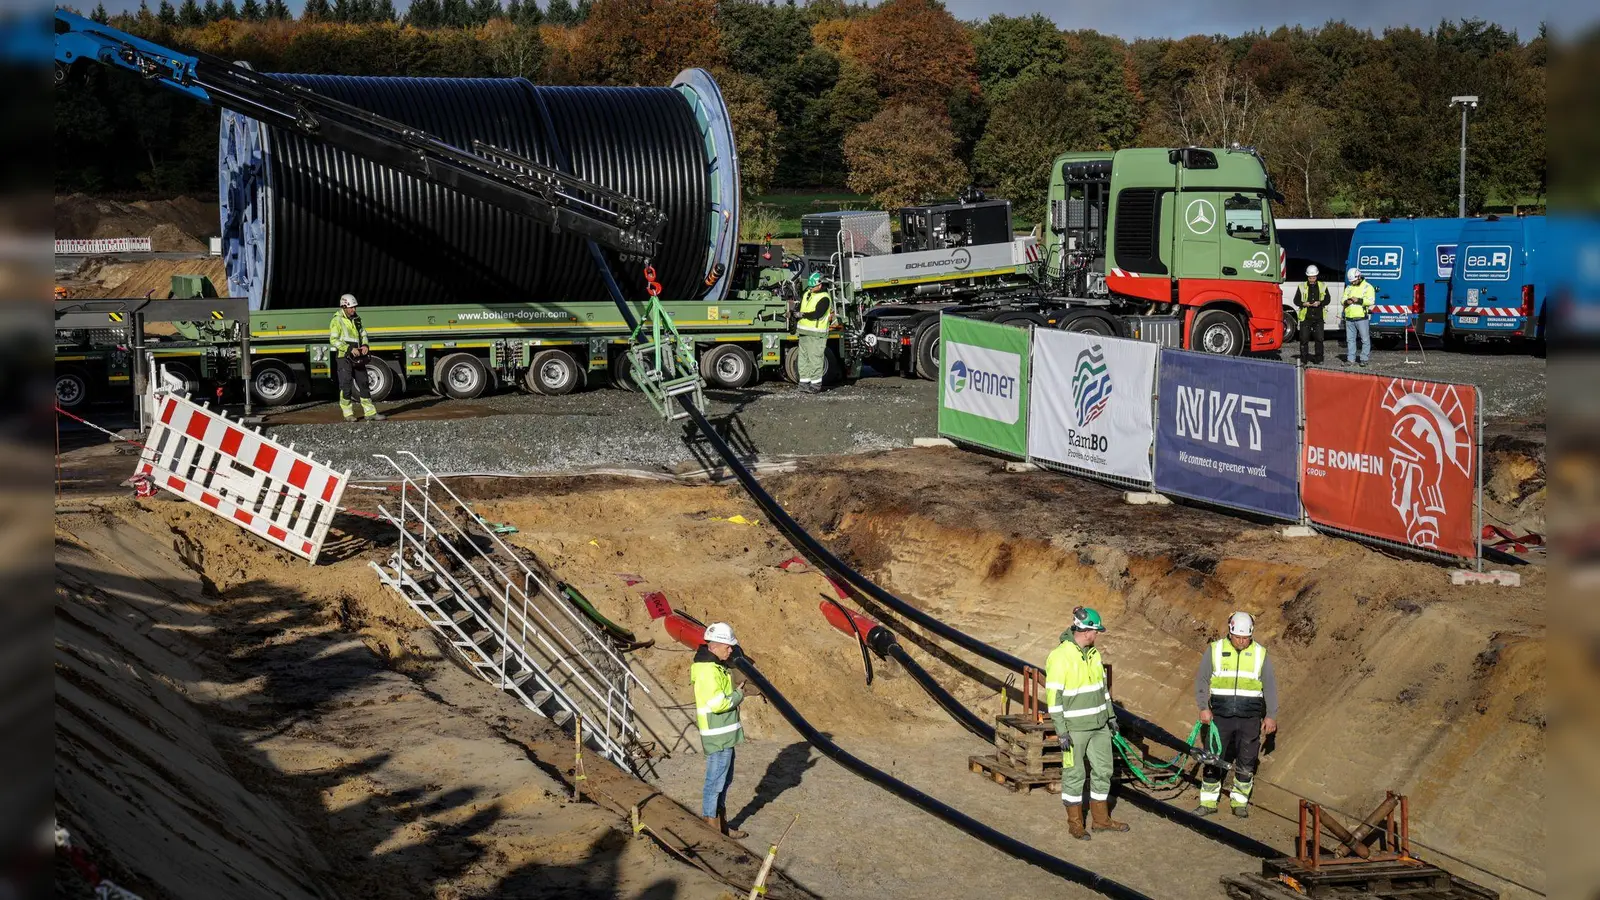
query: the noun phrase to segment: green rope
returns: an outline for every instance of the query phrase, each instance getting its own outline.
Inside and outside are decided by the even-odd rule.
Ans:
[[[1154,760],[1144,757],[1119,734],[1113,734],[1113,745],[1129,770],[1138,780],[1151,787],[1171,787],[1180,783],[1187,753],[1180,753],[1167,761]],[[1205,749],[1214,755],[1220,756],[1222,749],[1220,733],[1215,723],[1204,723],[1197,721],[1190,733],[1187,743],[1193,747],[1204,737]],[[1147,774],[1147,769],[1171,770],[1171,774],[1163,777]]]

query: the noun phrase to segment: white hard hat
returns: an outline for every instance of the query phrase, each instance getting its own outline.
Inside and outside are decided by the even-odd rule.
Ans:
[[[730,625],[721,621],[707,626],[703,637],[705,641],[726,644],[732,646],[736,646],[738,642]]]
[[[1356,267],[1350,267],[1347,271],[1347,281],[1353,281],[1358,278],[1362,277],[1360,270]]]
[[[357,307],[358,303],[356,297],[352,294],[347,293],[340,296],[339,305],[342,307]]]
[[[1316,265],[1312,264],[1307,266],[1305,273],[1308,277],[1320,275],[1320,270]]]
[[[1250,637],[1253,633],[1254,619],[1248,612],[1238,611],[1231,615],[1229,621],[1229,633],[1232,635]]]

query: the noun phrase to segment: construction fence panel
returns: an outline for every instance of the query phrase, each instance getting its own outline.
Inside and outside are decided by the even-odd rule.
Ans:
[[[1298,478],[1300,405],[1297,368],[1280,363],[1169,349],[1160,350],[1156,421],[1154,485],[1157,492],[1296,521],[1301,515]]]
[[[1033,382],[1030,395],[1027,450],[1029,461],[1047,468],[1083,473],[1122,485],[1149,488],[1152,483],[1151,451],[1155,437],[1153,414],[1158,347],[1147,342],[1082,333],[1035,329],[1033,333]]]
[[[1021,459],[1028,455],[1028,417],[1030,386],[1030,329],[943,314],[940,318],[940,367],[938,426],[941,435],[957,442],[978,446]]]
[[[1426,554],[1459,558],[1478,557],[1477,515],[1481,501],[1481,455],[1480,398],[1476,386],[1315,369],[1304,374],[1305,434],[1303,452],[1302,501],[1310,521],[1331,530],[1363,536]]]
[[[175,393],[155,394],[156,414],[135,475],[241,526],[285,550],[315,563],[348,480],[348,472],[338,472],[253,430]]]

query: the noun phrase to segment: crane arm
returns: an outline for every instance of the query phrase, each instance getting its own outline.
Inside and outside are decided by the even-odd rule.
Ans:
[[[80,67],[90,63],[126,70],[205,104],[224,108],[329,145],[543,223],[555,231],[569,231],[629,257],[648,258],[654,254],[666,217],[650,204],[476,140],[470,150],[458,148],[431,134],[298,86],[203,53],[184,54],[58,8],[55,12],[55,81],[62,84]]]

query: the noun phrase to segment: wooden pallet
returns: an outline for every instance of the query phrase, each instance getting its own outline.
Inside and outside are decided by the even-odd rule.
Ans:
[[[1441,869],[1418,861],[1354,862],[1321,867],[1313,872],[1292,858],[1264,860],[1261,873],[1222,877],[1222,884],[1234,900],[1304,900],[1374,898],[1390,898],[1408,900],[1498,900],[1498,893],[1455,877]]]
[[[997,717],[995,735],[996,754],[1013,768],[1033,776],[1049,774],[1057,780],[1062,763],[1062,754],[1052,723],[1047,719],[1041,723],[1036,723],[1028,715],[1012,715]]]
[[[1036,789],[1046,789],[1054,794],[1059,795],[1061,788],[1059,767],[1052,771],[1037,774],[1024,772],[995,755],[969,757],[969,767],[972,772],[984,775],[1015,793],[1029,794]]]

